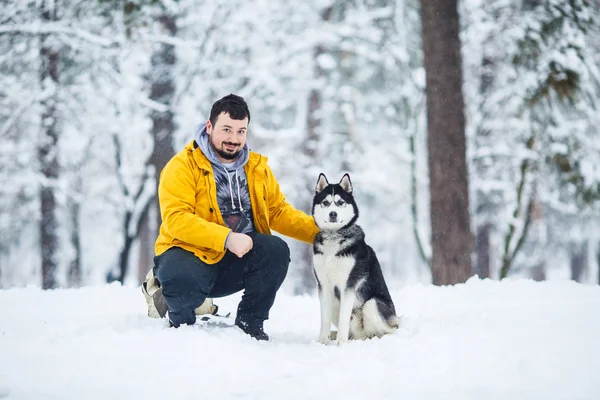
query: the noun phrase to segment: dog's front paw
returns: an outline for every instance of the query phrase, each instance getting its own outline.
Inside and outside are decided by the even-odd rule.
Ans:
[[[340,334],[338,331],[336,337],[334,337],[334,343],[339,346],[340,345],[347,343],[349,338],[347,334]]]
[[[318,340],[321,344],[325,344],[326,345],[330,343],[330,339],[329,335],[320,335]]]

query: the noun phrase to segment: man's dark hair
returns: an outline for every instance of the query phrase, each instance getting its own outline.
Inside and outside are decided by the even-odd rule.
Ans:
[[[232,94],[230,94],[220,99],[214,103],[211,110],[209,119],[213,127],[214,126],[218,117],[221,113],[227,113],[233,120],[242,120],[247,117],[249,124],[250,120],[250,114],[248,106],[242,97]]]

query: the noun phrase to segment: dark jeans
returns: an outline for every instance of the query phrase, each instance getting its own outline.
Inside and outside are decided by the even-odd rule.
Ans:
[[[215,298],[227,296],[244,289],[242,299],[238,306],[236,322],[240,321],[248,325],[261,326],[263,321],[267,319],[277,292],[285,278],[290,260],[290,253],[287,245],[280,237],[252,232],[253,248],[241,259],[228,250],[222,260],[215,264],[206,264],[192,253],[175,246],[154,259],[155,276],[161,284],[163,296],[169,312],[169,319],[174,326],[185,324],[194,324],[196,320],[195,309],[201,305],[207,297]]]

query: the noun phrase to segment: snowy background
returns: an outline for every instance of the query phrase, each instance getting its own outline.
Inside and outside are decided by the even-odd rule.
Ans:
[[[40,188],[53,191],[56,243],[51,262],[56,266],[51,287],[77,287],[119,279],[135,287],[150,266],[157,223],[155,199],[156,154],[176,152],[192,139],[196,124],[206,120],[214,100],[232,92],[244,96],[251,108],[249,147],[266,155],[291,204],[308,212],[317,176],[322,171],[332,180],[349,171],[354,184],[368,243],[376,250],[388,278],[406,284],[429,282],[430,235],[424,86],[419,5],[417,0],[312,0],[300,3],[292,1],[150,1],[20,1],[4,1],[0,33],[0,287],[41,285]],[[600,176],[599,97],[600,11],[597,1],[464,0],[459,2],[472,226],[476,241],[475,273],[498,280],[503,259],[512,259],[509,276],[539,279],[567,279],[598,284]],[[292,294],[313,293],[309,247],[290,240],[294,264],[285,288]],[[55,80],[48,76],[48,50],[57,54]],[[160,118],[173,122],[170,129],[153,129]],[[54,160],[53,175],[43,171]],[[56,138],[49,136],[49,127],[55,127]]]

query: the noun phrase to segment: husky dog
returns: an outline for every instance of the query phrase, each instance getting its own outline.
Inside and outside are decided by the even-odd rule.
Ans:
[[[355,223],[359,214],[352,192],[352,186],[349,175],[345,174],[338,184],[329,184],[324,174],[320,174],[313,203],[312,215],[321,232],[315,238],[313,250],[314,272],[317,281],[321,313],[321,325],[319,341],[325,344],[332,340],[343,344],[349,339],[366,339],[390,333],[397,329],[399,324],[395,309],[374,250],[365,243],[363,230]],[[337,334],[330,332],[332,322],[338,327]]]

